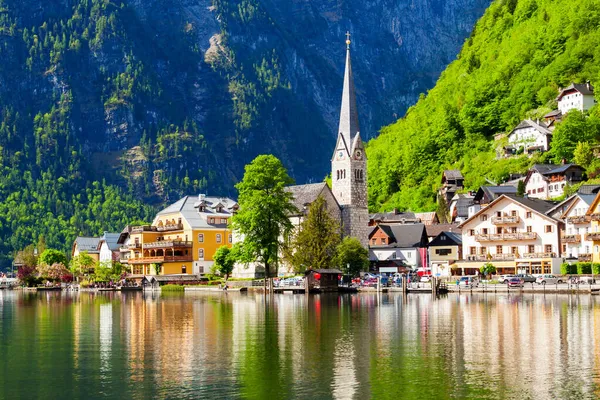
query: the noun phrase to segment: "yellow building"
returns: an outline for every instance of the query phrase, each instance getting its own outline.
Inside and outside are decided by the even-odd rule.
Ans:
[[[231,217],[239,208],[238,204],[233,199],[201,195],[197,196],[186,196],[158,213],[153,221],[152,225],[132,227],[128,243],[130,251],[128,262],[133,275],[203,274],[209,272],[213,264],[213,255],[218,248],[224,245],[231,247],[232,241],[232,234],[228,226]]]
[[[88,254],[95,262],[99,261],[100,250],[98,249],[98,245],[100,241],[101,237],[77,237],[74,242],[72,246],[72,250],[71,257],[76,257],[80,254],[84,252]]]
[[[600,263],[600,193],[596,195],[586,214],[589,218],[591,222],[590,232],[585,235],[585,240],[593,242],[592,251],[592,262],[596,263]]]

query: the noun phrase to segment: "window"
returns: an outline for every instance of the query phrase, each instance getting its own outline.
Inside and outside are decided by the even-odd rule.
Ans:
[[[488,233],[488,229],[487,228],[483,228],[482,230],[484,235],[487,235]]]
[[[472,236],[476,235],[475,234],[475,230],[474,229],[470,229],[469,231],[469,235]]]
[[[222,234],[216,234],[216,241],[217,243],[221,243],[222,238],[221,235]]]
[[[518,248],[516,246],[512,246],[514,247],[511,247],[511,254],[515,255],[516,254],[518,253]]]
[[[230,234],[229,233],[228,238],[229,243],[233,243],[232,236],[232,234]]]
[[[209,224],[214,224],[214,218],[209,218]]]
[[[516,210],[512,210],[511,212],[511,216],[515,217],[517,216],[517,212]]]
[[[204,234],[200,233],[199,235],[198,233],[198,241],[199,243],[203,243],[204,241]]]
[[[511,233],[517,233],[517,227],[511,227]]]
[[[532,226],[527,226],[526,228],[526,232],[531,233],[532,231]]]
[[[480,253],[481,255],[485,255],[487,252],[485,247],[481,247],[480,249]]]
[[[488,215],[484,214],[480,216],[480,220],[483,221],[487,221],[487,216]]]
[[[408,259],[412,258],[412,252],[410,251],[408,252],[407,253],[407,257]]]
[[[502,213],[503,212],[499,211],[496,213],[497,217],[502,217]]]
[[[497,227],[496,230],[496,234],[502,234],[502,229],[501,227]]]
[[[436,249],[435,252],[437,255],[444,256],[451,254],[452,250],[450,249]]]
[[[502,254],[503,250],[503,247],[501,245],[497,245],[499,246],[496,246],[496,254]]]
[[[200,248],[199,250],[198,248],[198,256],[199,260],[204,260],[204,249]]]
[[[476,255],[476,247],[470,247],[469,250],[470,255]]]
[[[551,253],[552,251],[552,245],[545,245],[545,252],[547,253]]]
[[[386,242],[385,238],[381,238],[380,242],[381,240],[381,244],[386,244]]]
[[[551,233],[552,231],[552,225],[546,225],[545,228],[545,233]]]
[[[376,238],[373,238],[372,240],[372,244],[375,245],[376,243]]]
[[[182,265],[182,274],[186,274],[187,273],[186,271],[187,269],[185,265]]]
[[[535,246],[533,245],[528,245],[528,253],[534,253],[535,251]]]
[[[227,219],[225,218],[221,218],[221,224],[227,224]]]

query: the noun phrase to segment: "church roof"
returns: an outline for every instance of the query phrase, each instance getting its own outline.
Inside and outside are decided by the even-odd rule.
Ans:
[[[360,134],[360,130],[354,82],[352,70],[349,43],[348,45],[346,55],[346,61],[340,115],[339,127],[338,131],[343,137],[349,152],[351,150],[355,141],[355,137]]]
[[[325,181],[317,183],[289,186],[284,189],[292,194],[294,196],[292,201],[294,205],[300,212],[304,209],[305,205],[309,205],[325,190],[330,190]]]

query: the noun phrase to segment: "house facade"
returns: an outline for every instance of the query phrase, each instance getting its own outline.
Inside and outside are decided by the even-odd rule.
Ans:
[[[467,269],[478,270],[480,266],[487,262],[491,262],[496,266],[499,273],[514,273],[518,272],[535,274],[548,273],[556,273],[560,271],[560,253],[561,249],[560,234],[562,222],[550,217],[545,214],[554,204],[542,200],[506,195],[502,195],[485,208],[480,211],[459,226],[462,230],[462,243],[465,262],[461,267]],[[469,266],[469,262],[478,264]]]
[[[527,154],[531,154],[535,152],[545,152],[549,150],[551,141],[552,133],[545,124],[544,122],[531,120],[527,119],[520,122],[508,135],[508,145],[506,148],[507,155],[513,155],[523,152]]]
[[[223,197],[211,197],[202,195],[196,196],[186,196],[158,213],[151,225],[131,227],[128,247],[130,251],[128,262],[132,275],[203,274],[208,273],[214,262],[213,255],[220,246],[232,246],[233,237],[228,225],[232,216],[239,209],[236,201]]]
[[[429,255],[429,265],[433,276],[444,277],[448,277],[452,275],[452,268],[458,260],[462,260],[462,238],[459,233],[443,231],[429,243],[428,251]]]
[[[75,257],[84,252],[88,254],[95,262],[99,262],[99,254],[98,245],[101,238],[95,237],[77,237],[74,242],[72,246],[72,250],[71,257]]]
[[[557,98],[558,110],[563,115],[574,109],[582,112],[588,110],[596,104],[596,101],[594,97],[594,87],[588,82],[581,84],[576,84],[574,83],[561,90]]]
[[[120,257],[119,247],[117,243],[120,235],[119,233],[114,233],[104,232],[98,243],[99,259],[99,263],[107,265],[112,265],[113,262],[118,262]]]
[[[600,263],[600,193],[595,196],[595,197],[586,214],[586,215],[590,220],[590,232],[586,235],[585,239],[593,243],[592,250],[592,262],[596,263]]]
[[[587,238],[591,227],[591,218],[587,213],[591,204],[594,202],[595,195],[574,194],[569,205],[561,217],[565,223],[565,229],[561,239],[563,246],[563,256],[568,260],[572,261],[589,262],[592,258],[592,252],[593,242]]]
[[[428,243],[427,235],[425,225],[421,224],[379,224],[374,228],[369,236],[369,257],[376,270],[380,273],[387,273],[404,272],[408,270],[426,266],[427,258],[426,248]]]
[[[559,197],[564,194],[564,189],[566,185],[580,182],[584,180],[585,171],[581,166],[574,164],[555,165],[551,164],[535,164],[528,172],[525,181],[526,192],[529,197],[541,199],[549,199]]]

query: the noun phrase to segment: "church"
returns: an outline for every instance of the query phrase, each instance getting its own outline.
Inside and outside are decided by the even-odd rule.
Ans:
[[[294,204],[300,212],[297,216],[292,216],[292,221],[295,225],[299,224],[313,201],[320,195],[326,200],[330,214],[341,222],[343,235],[357,238],[366,249],[368,247],[369,219],[367,197],[367,161],[363,143],[360,136],[360,130],[350,52],[350,37],[347,33],[346,48],[346,59],[340,115],[339,126],[336,143],[331,161],[331,173],[332,185],[331,190],[325,182],[311,184],[290,186],[288,190],[294,195]]]

